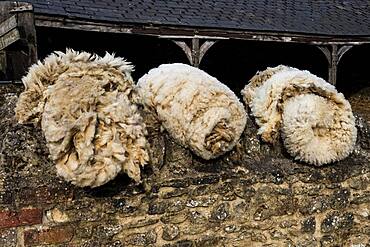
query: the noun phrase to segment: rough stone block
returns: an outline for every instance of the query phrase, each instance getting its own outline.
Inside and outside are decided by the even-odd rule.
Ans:
[[[40,224],[42,221],[42,210],[37,208],[24,208],[26,209],[22,209],[19,211],[14,211],[6,210],[0,211],[0,228],[7,228],[20,226],[27,225],[31,225]]]
[[[56,226],[58,227],[44,228],[40,230],[34,229],[26,230],[24,233],[24,242],[25,246],[32,246],[44,244],[56,244],[68,242],[73,238],[74,232],[73,228],[70,226]]]
[[[47,187],[41,186],[43,187],[33,188],[23,188],[19,193],[19,203],[22,205],[31,205],[48,204],[58,202],[68,201],[68,200],[72,199],[73,193],[73,191],[68,187]]]
[[[6,229],[0,230],[0,246],[12,247],[16,247],[17,245],[17,238],[16,229],[12,228],[14,229]]]
[[[142,233],[136,233],[129,236],[128,236],[126,240],[127,244],[137,246],[147,246],[151,244],[155,244],[157,240],[157,235],[155,231],[154,230],[150,230],[150,231]]]

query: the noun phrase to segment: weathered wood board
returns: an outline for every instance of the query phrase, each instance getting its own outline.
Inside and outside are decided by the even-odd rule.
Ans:
[[[0,50],[4,49],[5,48],[15,42],[19,40],[20,38],[20,34],[18,30],[16,29],[14,29],[9,32],[5,34],[6,35],[0,37]]]
[[[5,48],[15,42],[21,38],[20,35],[19,31],[17,29],[18,24],[17,21],[17,17],[18,16],[14,15],[0,23],[0,50],[4,49]]]

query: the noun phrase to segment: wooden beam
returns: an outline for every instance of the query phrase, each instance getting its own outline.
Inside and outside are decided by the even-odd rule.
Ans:
[[[195,38],[202,39],[221,40],[227,40],[230,38],[226,37],[208,36],[198,35],[189,36],[183,35],[184,36],[174,35],[160,35],[159,38],[170,39],[191,39]]]
[[[16,15],[14,15],[6,19],[2,22],[0,24],[0,36],[2,36],[4,35],[13,29],[15,29],[17,26],[17,20]]]
[[[17,41],[22,37],[17,29],[18,23],[17,17],[18,16],[14,15],[4,20],[0,23],[0,50],[2,50]]]
[[[20,39],[20,34],[18,30],[16,29],[14,29],[4,35],[0,37],[0,50],[2,50]]]
[[[54,17],[43,15],[37,15],[35,18],[35,25],[41,27],[49,27],[79,30],[85,30],[102,32],[121,33],[147,35],[159,37],[168,36],[173,36],[170,38],[193,38],[197,36],[204,37],[209,37],[206,39],[235,39],[261,41],[285,42],[294,43],[302,43],[320,45],[334,44],[341,45],[355,45],[367,43],[370,43],[370,36],[357,36],[339,37],[323,35],[298,34],[294,33],[250,31],[238,30],[219,29],[182,27],[176,26],[145,24],[121,24],[88,20],[80,19],[75,19],[64,17]]]

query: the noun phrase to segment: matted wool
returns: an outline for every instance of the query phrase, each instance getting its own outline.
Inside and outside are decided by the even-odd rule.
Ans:
[[[243,106],[233,92],[226,86],[213,77],[201,70],[188,65],[176,63],[178,64],[165,64],[151,70],[138,81],[138,92],[144,106],[151,111],[157,116],[157,120],[168,133],[181,145],[188,148],[201,157],[208,160],[219,156],[232,149],[238,141],[244,129],[246,122],[246,114]]]
[[[337,92],[334,86],[307,71],[304,71],[281,65],[274,68],[268,68],[264,71],[256,74],[242,92],[245,102],[249,106],[251,113],[259,127],[258,133],[265,142],[274,143],[281,136],[288,152],[297,159],[315,165],[322,165],[343,159],[351,153],[356,142],[357,134],[354,117],[349,103],[344,97],[342,93]]]
[[[131,74],[133,66],[121,58],[108,54],[102,57],[84,52],[76,52],[68,49],[66,53],[57,52],[50,55],[44,61],[32,66],[27,76],[22,79],[26,89],[20,96],[16,109],[16,117],[20,123],[31,122],[41,125],[52,160],[56,163],[57,173],[65,179],[78,186],[96,187],[104,184],[113,179],[120,172],[124,172],[136,182],[140,182],[140,167],[147,163],[149,158],[146,148],[145,127],[136,106],[132,101],[135,96]]]

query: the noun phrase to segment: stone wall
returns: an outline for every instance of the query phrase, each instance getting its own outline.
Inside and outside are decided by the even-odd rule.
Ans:
[[[56,176],[54,165],[48,158],[48,153],[41,130],[31,126],[16,124],[13,111],[19,91],[23,88],[9,85],[0,87],[0,246],[184,246],[350,246],[355,247],[370,246],[370,130],[364,120],[358,117],[359,140],[354,153],[348,158],[335,164],[318,168],[293,162],[280,146],[271,147],[260,143],[255,134],[257,129],[250,120],[240,142],[235,149],[220,159],[206,162],[192,155],[189,151],[178,146],[167,135],[157,135],[155,128],[149,126],[150,140],[153,147],[153,163],[144,169],[143,184],[135,185],[127,176],[121,175],[108,184],[96,189],[83,189],[72,186]]]

